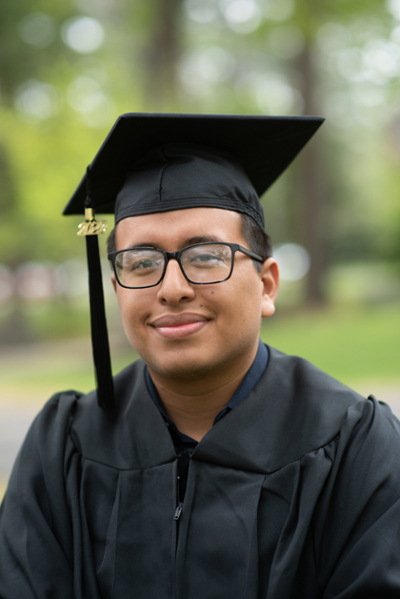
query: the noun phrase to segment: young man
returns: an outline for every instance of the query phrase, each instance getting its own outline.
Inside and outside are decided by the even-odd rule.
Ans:
[[[286,356],[258,340],[260,320],[273,314],[278,287],[278,269],[263,229],[262,209],[257,197],[283,169],[320,124],[320,119],[276,119],[265,117],[189,117],[126,115],[117,123],[86,176],[66,210],[73,213],[87,193],[86,208],[100,207],[115,199],[116,227],[109,240],[113,283],[128,339],[142,358],[117,375],[109,388],[98,372],[99,390],[86,396],[71,391],[53,396],[35,421],[16,462],[0,517],[0,598],[171,598],[188,599],[379,598],[400,596],[400,482],[398,474],[400,429],[389,409],[372,398],[366,400],[300,358]],[[133,156],[140,132],[148,147]],[[90,212],[84,230],[98,230]],[[97,354],[98,371],[107,363]],[[92,253],[89,266],[96,267]]]

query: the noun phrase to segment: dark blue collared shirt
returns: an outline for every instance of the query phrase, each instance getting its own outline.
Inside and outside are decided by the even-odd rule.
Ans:
[[[147,368],[146,369],[146,381],[149,392],[152,398],[162,415],[169,429],[179,461],[179,477],[180,485],[179,489],[180,501],[182,501],[185,493],[190,457],[197,444],[197,441],[179,431],[174,422],[170,419],[166,413],[163,405]],[[214,420],[214,425],[239,404],[257,384],[268,365],[269,355],[267,347],[259,339],[259,344],[257,353],[252,365],[246,374],[243,380],[227,404],[217,415]]]

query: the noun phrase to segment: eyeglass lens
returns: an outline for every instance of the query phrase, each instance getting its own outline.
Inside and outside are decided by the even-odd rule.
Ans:
[[[184,250],[181,255],[181,264],[186,275],[193,283],[209,283],[222,281],[230,276],[232,261],[232,251],[229,246],[217,243],[192,246]],[[118,254],[115,261],[117,275],[121,284],[127,287],[144,287],[157,284],[160,280],[164,269],[165,259],[164,255],[161,251],[154,249],[138,249],[125,250]]]

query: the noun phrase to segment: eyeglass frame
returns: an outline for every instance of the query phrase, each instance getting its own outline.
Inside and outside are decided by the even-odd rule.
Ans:
[[[114,273],[117,281],[120,286],[127,289],[143,289],[157,286],[164,278],[169,261],[175,259],[178,263],[182,273],[185,278],[189,283],[197,285],[205,285],[222,283],[228,280],[232,275],[235,259],[236,252],[239,251],[257,261],[261,263],[265,261],[261,256],[236,243],[222,242],[214,241],[216,242],[201,242],[187,246],[175,252],[167,252],[159,248],[143,246],[114,251],[108,254],[108,259],[112,264]],[[229,274],[226,278],[219,281],[203,282],[196,282],[191,280],[187,275],[181,261],[181,256],[184,251],[194,247],[206,245],[224,245],[231,248],[232,256],[232,261]],[[155,250],[161,252],[164,256],[164,267],[159,280],[155,284],[137,287],[126,286],[122,284],[119,279],[115,262],[117,255],[126,252],[136,250]]]

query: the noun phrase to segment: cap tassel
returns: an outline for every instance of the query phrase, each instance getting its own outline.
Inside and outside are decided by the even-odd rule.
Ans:
[[[98,400],[99,406],[105,410],[110,410],[115,408],[115,403],[108,335],[105,309],[99,248],[97,235],[87,235],[86,242],[89,277],[89,288],[92,344],[93,356],[95,368],[97,387]]]
[[[91,203],[90,184],[87,170],[88,194],[85,204],[85,222],[80,224],[78,235],[86,236],[86,243],[88,267],[92,347],[97,388],[98,404],[103,410],[108,411],[115,409],[115,400],[106,317],[98,240],[97,235],[105,231],[107,223],[94,221],[94,209],[88,207]]]

